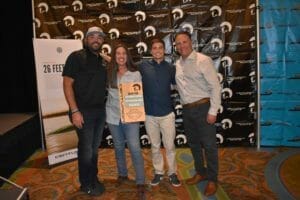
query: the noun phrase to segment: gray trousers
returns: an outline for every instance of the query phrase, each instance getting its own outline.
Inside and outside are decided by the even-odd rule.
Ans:
[[[183,116],[184,128],[186,136],[187,136],[188,144],[191,149],[192,154],[194,159],[194,165],[196,173],[197,173],[203,176],[206,176],[209,181],[217,182],[218,170],[218,151],[216,141],[216,129],[214,125],[211,125],[206,122],[207,115],[209,108],[210,104],[209,102],[197,106],[192,108],[183,108]]]

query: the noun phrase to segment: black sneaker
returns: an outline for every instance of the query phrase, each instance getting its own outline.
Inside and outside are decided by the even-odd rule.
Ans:
[[[174,173],[170,175],[169,178],[170,183],[175,187],[179,187],[181,184],[177,177],[178,176]]]
[[[100,196],[104,191],[104,190],[99,188],[93,187],[82,187],[81,185],[80,189],[81,191],[89,195],[94,196]]]
[[[154,178],[153,179],[150,183],[150,185],[155,186],[159,184],[162,179],[163,181],[163,175],[159,174],[155,174]]]

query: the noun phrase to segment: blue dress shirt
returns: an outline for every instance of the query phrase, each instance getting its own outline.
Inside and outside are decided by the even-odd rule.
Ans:
[[[148,60],[142,62],[139,67],[140,72],[142,76],[144,99],[145,111],[147,115],[156,116],[164,116],[168,114],[173,111],[173,105],[171,97],[171,85],[175,83],[175,67],[171,65],[171,64],[164,60],[158,64],[155,60]]]

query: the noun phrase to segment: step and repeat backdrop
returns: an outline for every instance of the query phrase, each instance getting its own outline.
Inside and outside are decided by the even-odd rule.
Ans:
[[[218,73],[220,83],[222,87],[222,104],[220,108],[216,125],[217,131],[217,141],[220,146],[256,146],[256,121],[255,117],[257,93],[256,80],[257,61],[256,40],[256,7],[255,0],[238,1],[234,0],[128,0],[121,1],[113,0],[67,0],[63,1],[53,0],[34,0],[33,8],[35,37],[39,39],[59,40],[70,39],[82,40],[87,29],[91,26],[100,26],[108,36],[102,48],[101,52],[109,55],[116,41],[122,41],[127,44],[136,62],[151,58],[149,50],[149,43],[153,37],[161,37],[166,44],[166,59],[173,64],[178,57],[173,41],[176,31],[185,30],[191,32],[194,49],[210,56],[213,60]],[[177,91],[173,90],[172,95],[176,117],[176,134],[175,144],[179,147],[188,146],[183,128],[182,109]],[[146,134],[143,123],[141,123],[141,143],[143,147],[149,147],[150,143]],[[113,143],[109,132],[106,128],[102,144],[105,147],[112,147]],[[61,72],[57,72],[56,76],[61,76]]]

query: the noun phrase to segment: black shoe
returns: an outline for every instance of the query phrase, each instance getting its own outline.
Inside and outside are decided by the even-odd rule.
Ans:
[[[150,183],[153,187],[154,186],[158,185],[161,181],[162,179],[163,181],[163,175],[161,174],[155,174],[154,178],[153,179]]]
[[[97,179],[95,183],[95,188],[100,191],[104,192],[105,191],[105,187],[104,184]]]
[[[104,189],[102,189],[95,187],[82,187],[81,185],[80,189],[81,191],[89,195],[94,196],[100,196],[104,191]]]
[[[169,178],[170,183],[175,187],[179,187],[181,184],[179,180],[178,179],[177,175],[174,173],[170,175]]]

